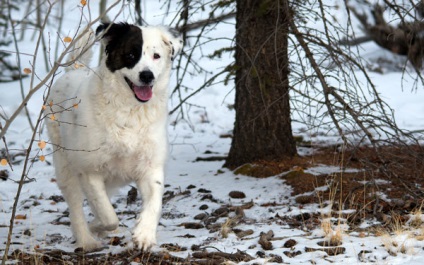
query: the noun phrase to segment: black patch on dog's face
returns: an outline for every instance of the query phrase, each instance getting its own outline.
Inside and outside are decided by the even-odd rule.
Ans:
[[[106,46],[105,51],[107,56],[106,65],[111,72],[124,68],[132,69],[141,58],[142,54],[143,39],[141,30],[139,27],[125,23],[113,24],[104,23],[97,28],[96,34],[98,34],[104,30],[107,30],[103,37],[105,40]]]

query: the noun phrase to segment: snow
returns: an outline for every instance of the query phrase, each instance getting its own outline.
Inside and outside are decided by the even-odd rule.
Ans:
[[[227,252],[245,251],[256,259],[248,264],[265,264],[272,253],[281,256],[286,264],[404,264],[413,265],[424,264],[424,241],[419,241],[409,232],[392,235],[361,234],[353,231],[344,223],[333,225],[332,229],[342,229],[342,246],[347,250],[342,255],[330,256],[321,251],[306,252],[305,247],[315,248],[327,235],[319,228],[311,232],[306,227],[291,228],[278,217],[297,216],[305,213],[324,214],[330,209],[314,204],[301,207],[294,202],[291,187],[277,176],[261,179],[237,175],[222,167],[223,161],[206,162],[195,160],[199,157],[226,156],[232,140],[220,136],[231,131],[234,120],[234,111],[228,108],[234,101],[233,84],[226,85],[219,83],[213,84],[192,98],[190,102],[201,107],[188,109],[189,116],[184,120],[177,114],[171,115],[169,128],[170,152],[166,178],[166,192],[174,192],[174,196],[163,205],[163,213],[158,232],[158,245],[152,251],[161,251],[160,244],[171,243],[186,247],[186,251],[171,253],[176,256],[185,257],[190,254],[192,245],[201,245]],[[35,248],[56,248],[71,252],[75,249],[67,218],[64,213],[67,209],[66,203],[54,201],[52,196],[61,195],[54,180],[55,176],[49,148],[42,151],[46,156],[46,162],[36,161],[32,163],[20,196],[17,213],[20,218],[16,219],[12,239],[11,251],[18,249],[31,251]],[[403,76],[401,72],[387,72],[383,74],[374,73],[370,74],[382,96],[395,111],[395,116],[401,127],[411,130],[422,130],[424,126],[423,111],[424,90],[410,90],[413,85],[413,77]],[[225,205],[240,206],[253,201],[253,207],[244,210],[245,218],[236,228],[244,230],[253,229],[253,234],[240,239],[232,232],[224,239],[220,230],[211,233],[208,229],[187,229],[180,224],[197,221],[193,217],[201,213],[211,214],[215,210]],[[13,171],[8,167],[0,167],[0,170],[8,170],[10,175],[7,181],[0,181],[0,255],[3,255],[13,204],[23,167],[21,163],[13,166]],[[131,233],[135,217],[123,212],[139,211],[141,204],[140,200],[127,206],[126,199],[129,187],[124,187],[113,199],[121,222],[118,230],[112,235],[123,236],[124,246],[110,246],[102,252],[116,253],[132,246]],[[5,135],[9,150],[14,153],[26,148],[32,135],[26,117],[22,112]],[[0,84],[0,111],[9,116],[21,101],[19,83]],[[145,1],[145,13],[150,15],[146,18],[151,24],[168,23],[171,18],[165,18],[155,1]],[[257,257],[257,251],[263,251],[258,242],[260,234],[271,230],[281,239],[273,241],[273,250],[267,250],[265,258]],[[233,58],[225,55],[219,60],[211,61],[197,53],[199,60],[211,72],[218,71]],[[308,132],[304,133],[304,126],[294,123],[294,132],[310,137],[315,142],[335,141],[335,136],[319,134],[313,137]],[[41,107],[43,91],[39,91],[28,104],[33,120],[35,120]],[[321,165],[305,170],[316,175],[340,172],[340,167]],[[211,54],[218,46],[231,45],[231,38],[204,44],[203,55]],[[219,27],[209,34],[229,37],[235,35],[232,23]],[[206,78],[202,75],[192,75],[187,78],[190,90],[199,87]],[[65,33],[73,32],[79,20],[71,16],[66,16]],[[32,54],[34,44],[28,41],[20,43],[24,52]],[[366,54],[381,54],[381,50],[375,45],[367,44]],[[230,191],[242,191],[247,196],[241,200],[229,197]],[[292,249],[282,246],[290,238],[298,242]],[[37,62],[38,75],[42,76],[44,69],[40,58]],[[282,253],[301,251],[300,255],[288,257]],[[76,10],[75,2],[68,1],[68,10]],[[46,133],[42,131],[35,139],[47,139]],[[300,147],[299,152],[305,154],[314,150]],[[372,221],[365,221],[360,228],[366,229]],[[25,57],[22,64],[26,66],[32,57]],[[29,77],[23,80],[24,87],[29,87]],[[171,108],[179,103],[174,97],[171,101]],[[38,152],[35,145],[31,158],[35,158]],[[217,223],[224,223],[228,217],[218,219]],[[207,205],[208,209],[200,210],[200,205]],[[198,19],[205,14],[199,11]],[[214,200],[205,198],[208,193]],[[89,215],[89,208],[85,206],[86,214]],[[387,250],[398,254],[391,256]],[[120,17],[130,16],[125,12]],[[92,14],[97,11],[93,5]],[[355,169],[342,169],[347,172]],[[194,237],[186,238],[187,233]],[[5,147],[2,140],[0,148]],[[406,250],[400,252],[402,245]],[[235,215],[231,211],[229,218]],[[55,39],[53,32],[50,37]]]

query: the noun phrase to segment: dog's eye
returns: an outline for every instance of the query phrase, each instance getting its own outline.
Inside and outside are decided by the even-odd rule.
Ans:
[[[135,55],[132,53],[128,54],[126,56],[128,60],[134,60],[135,59]]]
[[[155,59],[159,59],[160,57],[161,56],[157,53],[154,53],[153,58]]]

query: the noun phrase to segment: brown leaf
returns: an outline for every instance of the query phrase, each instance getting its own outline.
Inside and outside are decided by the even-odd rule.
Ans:
[[[15,219],[18,220],[26,220],[27,218],[27,216],[25,215],[19,214],[15,216]]]

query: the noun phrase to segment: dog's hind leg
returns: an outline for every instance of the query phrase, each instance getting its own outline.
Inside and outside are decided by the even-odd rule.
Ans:
[[[89,175],[81,176],[81,181],[84,192],[91,208],[95,216],[94,221],[90,225],[90,230],[103,236],[102,232],[107,231],[112,231],[118,228],[119,220],[110,202],[109,197],[106,190],[105,183],[101,176],[94,174]]]
[[[89,228],[90,230],[93,234],[94,235],[100,238],[104,238],[107,236],[107,232],[105,230],[103,225],[100,220],[99,216],[95,207],[90,201],[88,201],[89,205],[93,215],[94,215],[94,219],[89,223]]]
[[[106,230],[100,218],[96,208],[91,201],[88,201],[89,204],[91,209],[94,216],[94,220],[89,223],[89,228],[92,233],[96,236],[100,238],[104,238],[107,237],[108,233],[107,234],[108,230]],[[111,197],[112,191],[111,193],[108,189],[107,191],[108,197],[111,198]]]

